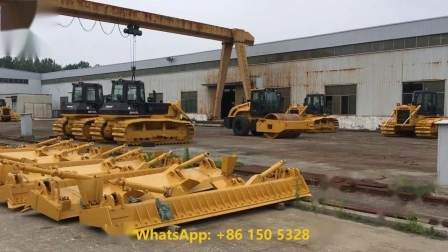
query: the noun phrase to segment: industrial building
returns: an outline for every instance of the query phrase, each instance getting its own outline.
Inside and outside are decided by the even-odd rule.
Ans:
[[[52,118],[52,99],[51,94],[43,94],[41,86],[41,74],[23,71],[0,68],[0,99],[4,99],[9,106],[17,113],[21,114],[25,113],[29,113],[33,115],[33,117],[44,118]]]
[[[327,105],[340,122],[340,128],[376,130],[381,120],[388,117],[397,103],[410,103],[412,91],[419,90],[435,91],[438,95],[438,106],[446,114],[448,101],[445,96],[446,82],[448,75],[448,17],[435,18],[388,25],[254,45],[247,48],[247,55],[254,87],[277,87],[285,97],[285,106],[302,102],[306,94],[315,93],[325,93]],[[156,90],[156,101],[181,100],[183,109],[196,120],[207,120],[213,112],[213,108],[217,84],[220,50],[203,52],[149,60],[137,61],[136,78],[145,82],[146,94],[152,96]],[[102,83],[104,88],[104,95],[110,94],[111,84],[110,80],[121,77],[126,78],[131,76],[130,63],[119,64],[42,74],[26,73],[0,68],[0,93],[18,93],[47,94],[51,95],[52,110],[57,111],[63,102],[70,102],[71,83],[80,81]],[[233,52],[221,106],[221,117],[225,116],[232,106],[244,102],[243,86],[238,73],[236,56]],[[20,78],[28,80],[12,84],[4,83],[5,79]]]

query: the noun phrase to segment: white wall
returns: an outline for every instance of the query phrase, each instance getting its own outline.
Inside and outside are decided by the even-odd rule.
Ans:
[[[0,94],[10,94],[14,93],[33,94],[41,94],[41,75],[37,73],[34,73],[9,69],[4,68],[0,68],[0,78],[26,79],[29,79],[28,84],[18,84],[0,83]]]
[[[0,95],[0,99],[5,99],[8,106],[13,107],[11,98],[6,97],[17,96],[15,112],[20,114],[25,113],[32,112],[30,108],[32,104],[35,104],[36,110],[41,110],[45,109],[45,111],[38,114],[46,115],[40,117],[51,117],[51,104],[52,100],[51,95],[31,94],[9,94],[5,95]],[[25,110],[26,106],[28,106],[28,111]]]
[[[366,54],[267,64],[251,66],[251,75],[263,78],[265,87],[291,87],[291,103],[301,103],[307,93],[324,93],[326,85],[357,84],[357,116],[343,116],[344,120],[341,124],[341,128],[376,129],[382,118],[389,116],[397,102],[401,102],[402,96],[402,82],[428,80],[446,80],[448,76],[448,46],[436,47]],[[201,84],[217,83],[218,69],[204,70],[142,76],[136,76],[145,83],[146,95],[154,90],[163,93],[164,101],[180,100],[180,92],[185,91],[198,91],[198,114],[204,116],[212,113],[214,98],[209,97],[213,92]],[[52,94],[53,109],[60,110],[60,96],[69,96],[71,89],[71,83],[42,84],[42,94]],[[241,82],[237,66],[229,69],[226,82]],[[105,94],[110,94],[111,84],[110,80],[92,80],[91,82],[97,82],[103,84]],[[448,113],[448,95],[445,95],[445,113]]]

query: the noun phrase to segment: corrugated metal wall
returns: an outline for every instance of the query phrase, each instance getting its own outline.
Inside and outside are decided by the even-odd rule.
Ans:
[[[263,77],[265,86],[283,87],[291,85],[291,103],[301,103],[306,94],[315,92],[324,93],[326,85],[357,84],[357,115],[364,116],[382,116],[389,115],[397,102],[401,102],[402,96],[402,82],[432,80],[446,80],[448,76],[448,47],[429,48],[368,54],[290,62],[251,66],[251,75]],[[228,82],[239,81],[238,72],[236,68],[229,70]],[[448,100],[445,95],[445,105]],[[444,109],[447,111],[447,104]]]
[[[448,76],[448,46],[436,47],[336,57],[269,64],[251,66],[251,76],[263,78],[265,87],[269,86],[276,87],[291,87],[291,103],[301,103],[307,93],[324,93],[326,85],[357,84],[357,116],[376,117],[388,116],[397,102],[401,102],[402,92],[402,82],[428,80],[446,80]],[[172,100],[180,100],[182,91],[198,91],[198,114],[211,114],[214,97],[214,90],[201,84],[217,83],[218,69],[209,69],[211,70],[190,71],[167,74],[161,74],[149,76],[138,76],[137,78],[145,82],[146,95],[154,90],[163,93],[165,102]],[[71,89],[71,83],[42,85],[42,93],[48,93],[53,95],[53,109],[59,109],[59,96],[68,96]],[[232,67],[228,71],[227,83],[240,82],[238,68]],[[98,82],[104,85],[104,94],[110,94],[110,80],[97,80],[88,82]],[[448,101],[445,95],[445,114],[447,110]],[[238,96],[235,101],[240,102]]]

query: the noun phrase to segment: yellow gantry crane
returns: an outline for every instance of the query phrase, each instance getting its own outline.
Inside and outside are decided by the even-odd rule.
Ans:
[[[240,76],[242,81],[246,99],[250,99],[250,91],[251,87],[250,74],[246,53],[246,45],[251,46],[254,44],[254,37],[249,33],[240,29],[231,29],[162,15],[105,4],[82,0],[0,0],[0,4],[2,8],[1,15],[1,31],[29,28],[37,11],[42,11],[80,18],[125,25],[132,23],[136,23],[142,28],[208,39],[222,41],[222,48],[215,101],[212,118],[217,118],[220,110],[220,106],[229,64],[232,50],[234,44],[236,49]]]

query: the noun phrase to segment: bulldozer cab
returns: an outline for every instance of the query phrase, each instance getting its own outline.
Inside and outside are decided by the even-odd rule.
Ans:
[[[327,114],[331,114],[331,110],[327,108],[325,102],[325,96],[322,94],[307,94],[304,100],[303,106],[307,106],[306,110],[306,114],[313,114],[318,115]]]
[[[103,96],[102,85],[95,83],[83,83],[79,82],[81,83],[73,83],[72,96],[72,103],[83,103],[94,106],[99,108],[103,103]]]
[[[71,103],[61,104],[61,114],[96,114],[101,107],[104,102],[103,99],[102,85],[97,83],[87,83],[80,82],[76,83],[72,83],[72,99]]]
[[[262,90],[252,90],[251,94],[250,107],[250,112],[251,116],[265,116],[271,113],[283,113],[283,105],[284,99],[279,92],[274,89],[264,89]]]
[[[6,101],[4,99],[0,99],[0,107],[2,107],[6,106]]]
[[[126,80],[121,79],[117,81],[112,81],[112,94],[111,101],[114,102],[133,104],[133,105],[145,103],[145,96],[144,83],[140,81]]]
[[[112,81],[112,97],[111,102],[128,104],[131,109],[138,111],[139,114],[145,114],[145,95],[144,83],[140,81],[130,80],[125,80],[121,79],[117,81]]]
[[[127,104],[126,111],[119,111],[122,112],[129,112],[129,114],[139,114],[143,115],[164,114],[168,113],[168,111],[170,104],[168,103],[161,103],[153,102],[149,99],[147,104],[145,97],[145,87],[143,81],[127,80],[121,79],[117,81],[112,81],[112,93],[111,102],[116,103]],[[119,106],[120,110],[125,107]]]
[[[416,106],[420,105],[422,107],[418,110],[417,114],[420,115],[434,115],[441,114],[437,106],[437,97],[435,92],[419,91],[414,91],[413,95],[412,104]]]

